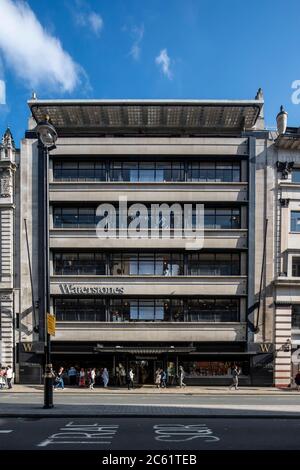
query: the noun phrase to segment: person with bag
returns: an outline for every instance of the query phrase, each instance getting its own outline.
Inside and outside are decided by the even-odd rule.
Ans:
[[[229,388],[231,390],[233,387],[236,390],[238,390],[238,377],[240,373],[240,372],[237,366],[235,365],[232,371],[232,383]]]
[[[64,368],[62,367],[60,367],[59,371],[55,379],[55,384],[54,389],[60,389],[64,390],[64,385],[63,374]]]

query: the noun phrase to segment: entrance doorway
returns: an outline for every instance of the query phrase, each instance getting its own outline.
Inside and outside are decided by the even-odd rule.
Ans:
[[[154,384],[155,382],[155,373],[158,368],[163,369],[163,361],[151,358],[142,358],[138,359],[129,361],[129,367],[133,369],[134,375],[134,382],[141,385]]]

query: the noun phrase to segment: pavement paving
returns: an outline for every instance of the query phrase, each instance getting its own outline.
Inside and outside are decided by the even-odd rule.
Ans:
[[[214,394],[221,395],[225,395],[234,393],[238,395],[288,395],[300,395],[300,391],[298,391],[294,388],[258,387],[241,387],[237,390],[230,390],[229,387],[219,386],[188,386],[181,388],[178,386],[171,386],[164,389],[158,389],[152,385],[145,385],[143,386],[137,387],[132,390],[128,390],[127,387],[97,387],[90,393],[107,395],[114,394],[136,394],[140,395],[147,394],[164,394],[179,395],[177,394],[206,395]],[[43,393],[43,385],[28,385],[14,384],[12,391],[7,389],[0,390],[0,393],[10,393],[13,391],[15,393]],[[90,392],[87,387],[83,389],[76,386],[72,387],[68,386],[64,388],[64,393],[73,394],[85,394]]]

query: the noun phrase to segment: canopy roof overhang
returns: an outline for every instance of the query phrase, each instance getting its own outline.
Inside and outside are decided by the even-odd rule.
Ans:
[[[32,115],[36,122],[44,121],[46,115],[48,115],[59,136],[78,135],[164,135],[197,135],[223,133],[235,134],[252,129],[255,125],[264,101],[259,99],[251,100],[39,100],[35,99],[28,102]]]
[[[300,127],[298,128],[292,127],[288,127],[285,133],[278,136],[275,142],[276,146],[279,148],[293,150],[299,150],[300,148]]]

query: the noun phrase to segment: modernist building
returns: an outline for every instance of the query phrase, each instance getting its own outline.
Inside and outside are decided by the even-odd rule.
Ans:
[[[38,237],[42,214],[39,208],[39,182],[42,178],[40,161],[44,156],[33,127],[47,115],[58,133],[56,148],[50,151],[49,172],[50,197],[49,214],[51,309],[57,320],[56,336],[52,338],[52,361],[55,366],[108,367],[112,378],[119,363],[134,368],[137,383],[153,383],[155,369],[162,367],[167,369],[171,383],[180,365],[184,365],[187,383],[230,383],[230,366],[236,362],[242,368],[241,382],[245,384],[272,384],[273,309],[265,286],[272,283],[273,271],[269,265],[264,269],[264,224],[267,209],[264,190],[268,133],[264,129],[262,95],[260,91],[254,100],[238,101],[178,101],[30,100],[29,105],[33,117],[21,145],[21,219],[28,218],[30,255],[32,263],[33,284],[30,283],[24,227],[21,227],[21,329],[19,349],[20,381],[40,380],[43,362],[43,342],[45,338],[45,313],[41,296],[43,285],[40,263],[43,258],[43,244]],[[204,204],[204,247],[200,250],[187,250],[186,239],[174,236],[174,214],[165,224],[170,227],[171,238],[164,238],[161,230],[166,220],[160,213],[158,238],[97,238],[96,226],[104,215],[96,208],[102,203],[112,204],[116,210],[118,235],[122,232],[119,204],[120,197],[127,200],[127,204],[143,203],[147,209],[153,204],[178,204],[183,210],[185,204]],[[134,206],[126,219],[130,223],[134,218]]]
[[[8,128],[2,138],[0,145],[0,362],[1,366],[15,366],[15,350],[17,326],[15,315],[18,298],[17,280],[15,276],[16,270],[17,230],[16,203],[18,196],[17,181],[18,177],[18,173],[16,172],[19,159],[19,152],[15,146],[11,132]]]

